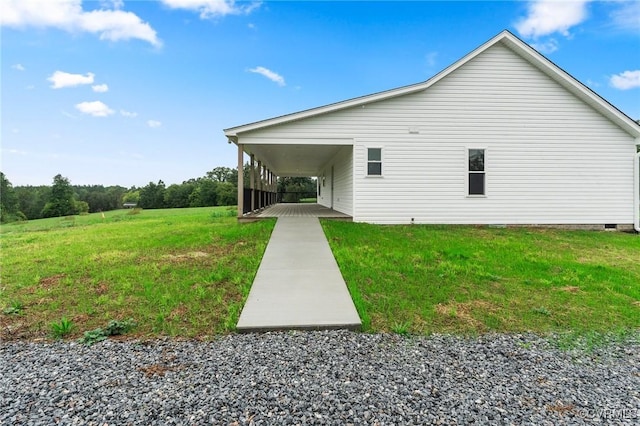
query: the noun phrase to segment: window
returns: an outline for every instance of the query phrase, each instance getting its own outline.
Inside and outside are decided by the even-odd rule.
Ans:
[[[381,154],[382,148],[368,148],[368,152],[367,175],[370,176],[382,176],[382,161]]]
[[[468,187],[468,195],[485,195],[485,149],[468,149],[468,172],[469,176]]]

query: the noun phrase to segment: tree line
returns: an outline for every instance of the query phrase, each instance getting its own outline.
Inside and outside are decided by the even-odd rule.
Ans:
[[[150,182],[144,187],[132,187],[93,185],[72,185],[69,179],[59,174],[54,177],[51,186],[13,186],[4,173],[0,172],[0,222],[5,223],[18,220],[31,220],[50,217],[57,217],[121,209],[125,203],[147,209],[225,206],[237,204],[237,191],[238,173],[236,169],[225,167],[216,167],[204,176],[168,186],[161,179],[156,183]],[[315,181],[310,178],[283,178],[278,181],[278,192],[297,191],[315,191]],[[249,183],[249,164],[244,166],[245,186]]]

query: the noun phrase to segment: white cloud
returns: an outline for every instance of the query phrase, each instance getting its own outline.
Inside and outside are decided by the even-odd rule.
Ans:
[[[620,7],[612,12],[610,15],[615,26],[623,30],[629,30],[636,33],[640,32],[640,2],[636,1],[624,1],[617,3]]]
[[[626,90],[640,87],[640,70],[636,70],[632,71],[625,71],[619,74],[611,76],[610,83],[614,88],[622,90]]]
[[[555,39],[551,38],[552,39],[547,39],[546,41],[531,43],[531,46],[538,51],[545,54],[549,54],[554,52],[559,49],[558,48],[558,43]]]
[[[21,64],[15,64],[11,66],[11,68],[20,71],[25,71],[25,67]]]
[[[98,85],[93,85],[92,88],[93,91],[99,93],[103,93],[108,91],[109,89],[107,84],[100,84]]]
[[[100,0],[100,4],[102,8],[107,9],[114,9],[118,10],[123,8],[124,6],[124,1],[122,0]]]
[[[120,112],[121,115],[128,118],[134,118],[138,116],[137,112],[131,112],[124,110],[121,109]]]
[[[247,24],[247,26],[249,29],[256,30],[257,28],[255,24],[254,23],[251,23]]]
[[[161,46],[161,42],[157,37],[156,31],[152,29],[148,23],[143,23],[138,16],[130,12],[126,12],[119,10],[97,10],[89,12],[82,13],[81,28],[86,31],[93,33],[100,33],[100,40],[120,41],[134,38],[146,41],[157,47]]]
[[[55,71],[47,80],[54,84],[50,88],[57,89],[67,87],[72,87],[80,85],[92,84],[94,81],[94,74],[89,72],[85,75],[79,74],[72,74],[60,71]]]
[[[66,111],[62,110],[61,109],[61,113],[65,116],[72,119],[76,119],[77,117],[70,113]]]
[[[32,90],[35,89],[35,85],[30,85],[26,86],[27,91],[28,90]]]
[[[198,12],[201,19],[208,19],[221,16],[247,14],[260,7],[262,1],[254,1],[246,5],[239,6],[235,0],[161,0],[163,4],[173,9],[183,9]]]
[[[588,0],[572,0],[568,1],[546,0],[537,0],[529,3],[527,7],[528,15],[524,18],[515,23],[515,27],[521,36],[534,38],[552,34],[558,32],[565,36],[569,36],[569,29],[587,19],[587,6]]]
[[[250,72],[259,74],[278,84],[280,86],[286,86],[285,80],[282,76],[277,73],[266,68],[261,66],[257,66],[259,67],[247,70]]]
[[[117,7],[122,5],[121,1],[112,1],[113,10],[102,9],[86,12],[82,7],[82,0],[2,0],[2,13],[0,17],[0,25],[17,28],[36,27],[42,28],[51,27],[71,32],[86,32],[98,34],[100,39],[114,41],[136,39],[146,41],[157,47],[161,45],[156,32],[148,23],[144,22],[134,13],[121,10]]]
[[[83,113],[96,117],[105,117],[113,114],[115,112],[110,109],[107,105],[100,101],[95,101],[91,102],[82,102],[75,105],[76,109]]]
[[[159,121],[155,120],[148,120],[147,123],[148,126],[152,128],[157,128],[161,126],[163,124]]]

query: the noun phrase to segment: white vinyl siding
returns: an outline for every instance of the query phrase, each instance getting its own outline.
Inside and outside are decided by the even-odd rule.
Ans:
[[[323,174],[325,177],[325,185],[322,189],[322,195],[318,197],[318,203],[326,207],[330,207],[333,200],[333,209],[349,215],[353,215],[353,149],[350,145],[342,148],[330,162],[324,167]],[[333,166],[333,195],[331,192],[332,185],[331,178],[331,169]]]
[[[321,136],[325,138],[353,138],[353,207],[354,221],[382,223],[428,223],[489,224],[628,224],[633,222],[633,156],[635,149],[632,137],[534,66],[499,42],[424,91],[401,96],[249,132],[250,137],[281,138],[296,141]],[[488,197],[468,197],[467,148],[485,147],[491,168],[484,177]],[[367,178],[367,147],[381,147],[384,156],[383,179]]]

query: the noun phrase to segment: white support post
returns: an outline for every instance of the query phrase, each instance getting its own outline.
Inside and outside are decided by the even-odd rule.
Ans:
[[[250,154],[250,170],[249,174],[250,178],[251,203],[251,212],[255,211],[255,158],[254,154]]]
[[[237,194],[238,218],[242,218],[244,213],[244,182],[243,165],[244,155],[243,148],[243,144],[238,144],[238,171]]]

